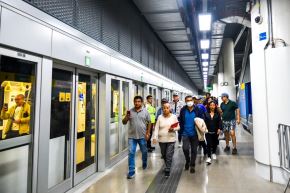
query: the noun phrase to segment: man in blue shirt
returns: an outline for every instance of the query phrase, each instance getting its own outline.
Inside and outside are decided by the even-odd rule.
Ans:
[[[182,136],[183,144],[183,151],[186,159],[185,170],[189,170],[189,166],[190,168],[190,173],[194,173],[195,171],[195,163],[197,152],[198,140],[198,136],[195,127],[194,119],[197,117],[201,118],[203,117],[203,113],[201,111],[198,107],[194,105],[193,98],[192,96],[188,96],[185,98],[186,106],[181,109],[179,121],[180,121],[180,132]],[[190,155],[189,153],[189,149],[191,153]]]

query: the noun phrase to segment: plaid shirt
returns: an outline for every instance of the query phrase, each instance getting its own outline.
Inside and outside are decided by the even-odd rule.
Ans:
[[[171,102],[170,103],[171,108],[173,111],[172,113],[176,115],[178,118],[180,115],[180,111],[185,105],[186,104],[182,101],[175,102],[173,101]]]

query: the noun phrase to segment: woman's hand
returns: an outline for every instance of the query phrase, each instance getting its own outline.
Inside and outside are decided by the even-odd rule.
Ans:
[[[157,144],[157,140],[155,139],[153,139],[153,144],[156,145]]]
[[[218,129],[217,134],[220,135],[221,133],[221,129]]]
[[[169,132],[174,132],[174,128],[170,127],[172,128],[169,128]]]

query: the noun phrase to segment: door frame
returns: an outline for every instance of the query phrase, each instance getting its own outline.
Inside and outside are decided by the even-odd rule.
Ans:
[[[73,164],[73,174],[74,178],[73,181],[73,185],[75,186],[93,174],[97,172],[98,164],[98,139],[99,123],[98,125],[99,117],[98,113],[99,111],[99,84],[99,77],[98,73],[91,72],[87,70],[76,68],[75,71],[75,76],[76,76],[74,85],[75,87],[74,93],[75,97],[74,106],[75,106],[74,117],[74,132],[73,130],[74,135],[73,140],[74,138],[73,151],[74,149],[73,156],[74,159]],[[96,105],[95,112],[95,130],[96,142],[94,163],[88,166],[82,170],[77,173],[76,170],[76,153],[77,133],[77,127],[78,123],[76,117],[78,113],[77,104],[77,98],[78,92],[77,87],[79,80],[79,74],[84,74],[96,79],[97,93]]]
[[[56,69],[68,71],[72,73],[72,83],[71,98],[70,127],[70,163],[69,161],[70,167],[70,176],[69,178],[54,186],[50,188],[47,187],[49,193],[58,192],[63,192],[67,191],[73,187],[73,170],[74,164],[73,166],[74,161],[73,157],[74,153],[73,142],[74,144],[74,130],[75,124],[74,126],[75,115],[74,117],[75,111],[75,103],[74,105],[75,97],[75,87],[76,77],[75,68],[67,65],[65,65],[56,61],[53,62],[52,71],[53,71],[54,67]],[[47,160],[47,166],[49,163],[49,141],[48,143]],[[49,113],[49,120],[51,119],[51,115]],[[52,73],[51,74],[51,82],[52,80]],[[49,128],[49,133],[50,131],[50,126]],[[50,140],[50,138],[47,139]],[[52,84],[51,87],[52,89]],[[47,175],[48,177],[48,172]]]
[[[0,55],[11,57],[36,63],[35,68],[35,99],[33,107],[34,107],[34,112],[32,117],[33,131],[30,135],[9,139],[4,140],[0,142],[0,150],[10,149],[14,147],[18,147],[24,145],[30,145],[29,150],[28,160],[29,158],[28,172],[27,191],[35,193],[37,192],[38,172],[38,166],[39,154],[38,150],[40,143],[39,144],[40,121],[41,117],[40,112],[41,111],[40,106],[42,99],[42,94],[41,84],[43,76],[42,75],[44,71],[44,63],[47,63],[46,59],[21,51],[5,48],[1,46],[0,49]],[[49,63],[48,66],[49,68]]]
[[[118,136],[119,144],[118,142],[119,147],[118,150],[119,150],[117,154],[111,157],[110,154],[110,116],[111,102],[109,102],[109,107],[107,108],[109,116],[107,118],[106,116],[106,121],[108,124],[107,133],[108,131],[106,146],[106,165],[111,165],[115,163],[119,160],[120,156],[122,157],[123,154],[126,153],[127,149],[122,150],[122,145],[121,130],[122,124],[118,124]],[[129,110],[133,106],[131,101],[133,100],[133,89],[134,89],[132,80],[112,75],[108,74],[106,74],[107,80],[107,85],[106,83],[107,91],[107,100],[111,101],[111,95],[110,91],[111,87],[111,80],[113,79],[118,80],[120,81],[119,88],[120,95],[119,100],[119,112],[122,112],[122,106],[123,100],[122,102],[123,95],[122,88],[123,82],[128,82],[129,84]],[[119,113],[119,117],[118,119],[119,123],[122,123],[122,113]]]

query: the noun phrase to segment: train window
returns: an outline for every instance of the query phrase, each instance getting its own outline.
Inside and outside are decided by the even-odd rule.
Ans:
[[[1,56],[0,73],[0,106],[1,110],[0,121],[0,133],[1,131],[0,139],[3,140],[31,134],[32,129],[32,123],[31,119],[33,111],[31,107],[35,97],[35,63],[5,56]]]

